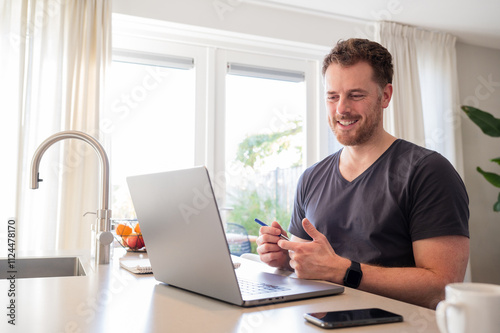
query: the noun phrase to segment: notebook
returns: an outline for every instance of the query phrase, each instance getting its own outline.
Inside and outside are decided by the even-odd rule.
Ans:
[[[208,171],[204,166],[187,169],[128,177],[127,181],[136,213],[141,225],[141,229],[148,251],[148,255],[155,279],[163,283],[240,306],[254,306],[307,298],[338,294],[344,292],[344,287],[324,282],[298,279],[259,271],[234,269],[223,225],[219,213]],[[243,290],[248,287],[251,291],[244,294]]]
[[[120,266],[125,269],[133,273],[138,274],[148,274],[152,273],[152,270],[149,259],[144,258],[142,259],[122,259],[124,258],[120,259]]]
[[[121,258],[119,261],[121,267],[135,274],[151,274],[153,273],[149,259],[145,258],[139,259],[127,259]],[[239,262],[233,262],[233,266],[235,269],[240,267],[241,263]]]

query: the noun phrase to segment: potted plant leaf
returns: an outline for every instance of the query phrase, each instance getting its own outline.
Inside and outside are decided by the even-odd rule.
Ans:
[[[489,113],[476,108],[471,106],[462,106],[461,108],[470,119],[487,135],[493,137],[500,137],[500,119],[496,118]],[[492,172],[488,172],[483,170],[479,167],[477,167],[477,171],[482,174],[485,179],[493,185],[500,188],[500,175]],[[500,212],[500,192],[496,202],[493,206],[493,210],[496,212]],[[500,165],[500,157],[496,158],[490,160]]]

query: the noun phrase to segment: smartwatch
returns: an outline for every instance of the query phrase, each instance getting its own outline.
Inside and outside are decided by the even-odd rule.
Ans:
[[[363,275],[361,269],[360,263],[353,261],[351,261],[351,265],[347,270],[343,280],[345,286],[352,288],[358,288],[360,284]]]

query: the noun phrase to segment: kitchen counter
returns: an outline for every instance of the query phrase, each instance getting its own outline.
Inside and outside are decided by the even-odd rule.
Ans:
[[[243,308],[158,283],[151,274],[133,274],[119,267],[119,257],[139,257],[140,253],[127,253],[121,249],[116,249],[110,265],[100,265],[96,268],[88,262],[87,276],[50,278],[17,279],[15,287],[15,326],[9,324],[8,307],[10,298],[7,296],[10,285],[9,280],[0,280],[0,287],[3,309],[0,325],[0,332],[166,332],[274,332],[278,331],[295,332],[323,332],[322,329],[305,322],[303,313],[361,308],[378,307],[403,315],[405,322],[343,329],[342,332],[439,332],[436,324],[434,311],[346,287],[344,293],[339,295],[251,308]],[[240,258],[242,263],[240,269],[260,269],[268,271],[273,269],[265,265]]]

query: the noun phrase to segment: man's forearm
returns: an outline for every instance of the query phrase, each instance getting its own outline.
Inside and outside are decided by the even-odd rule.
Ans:
[[[430,308],[435,308],[438,302],[444,298],[444,288],[449,283],[463,281],[468,262],[469,250],[469,238],[464,236],[440,236],[412,242],[415,267],[408,267],[396,268],[373,266],[368,264],[361,264],[361,269],[363,273],[359,289]],[[343,280],[351,261],[336,254],[326,237],[317,231],[305,218],[302,225],[314,241],[307,242],[291,242],[280,240],[277,244],[283,249],[289,251],[290,264],[299,278],[310,279],[320,279],[343,285]]]
[[[454,282],[461,282],[464,278],[446,278],[437,274],[429,269],[412,267],[402,268],[390,268],[367,265],[362,265],[363,277],[360,285],[358,289],[410,303],[433,309],[435,309],[439,301],[444,300],[444,289],[446,284]]]

